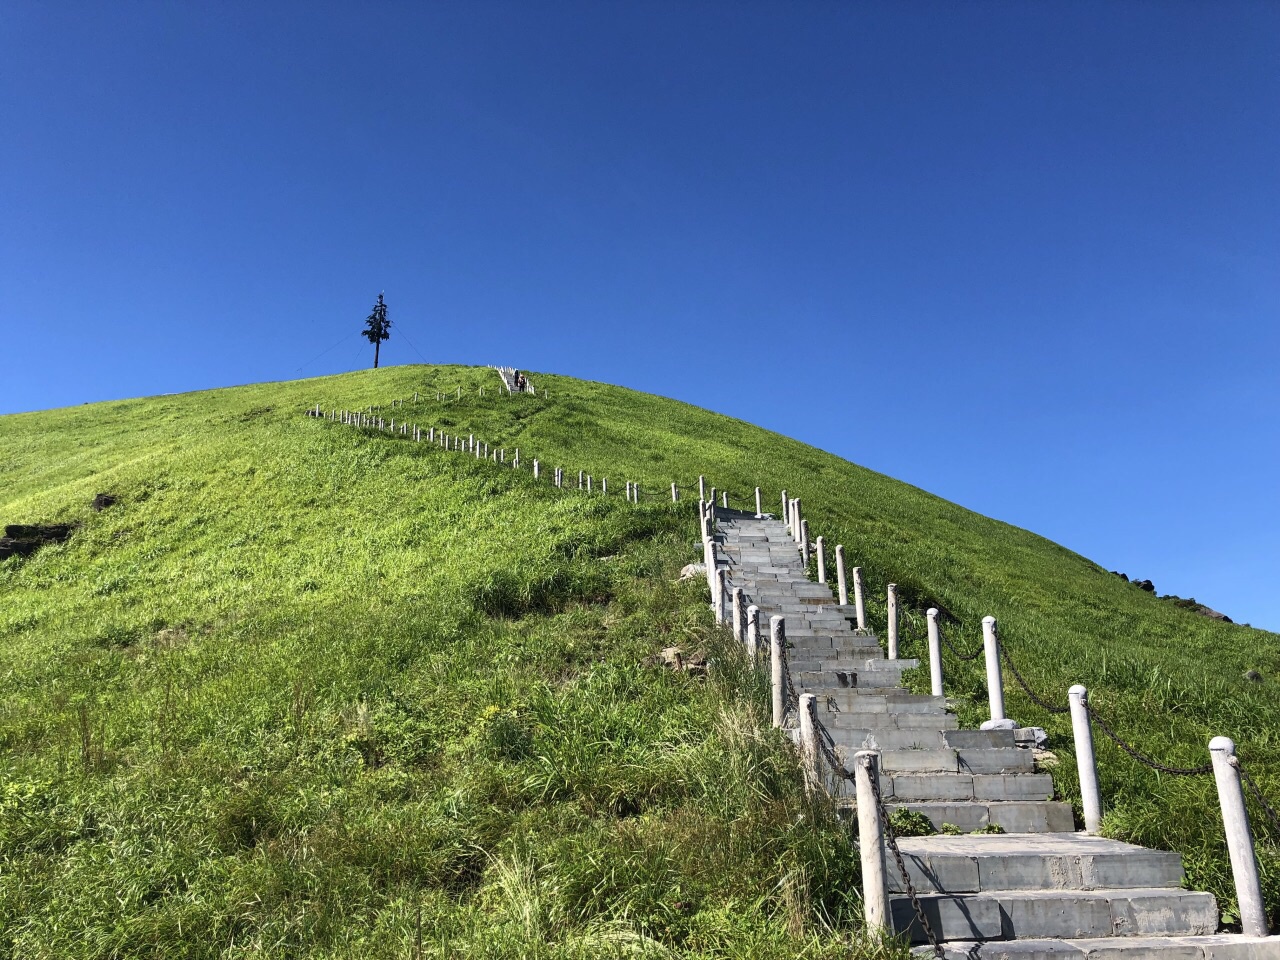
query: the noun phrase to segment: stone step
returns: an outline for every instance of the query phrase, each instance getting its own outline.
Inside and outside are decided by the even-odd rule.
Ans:
[[[1237,934],[1213,934],[1193,937],[1123,937],[1064,939],[1028,939],[1013,941],[954,941],[944,944],[944,960],[1280,960],[1280,937],[1253,938]],[[912,955],[932,959],[934,955],[930,946],[912,948]]]
[[[1209,934],[1217,930],[1218,910],[1214,897],[1209,893],[1164,888],[1149,889],[1135,888],[1087,891],[1071,890],[994,891],[976,894],[919,894],[920,905],[939,940],[1013,940],[1017,939],[1155,936],[1189,936]],[[907,896],[895,895],[889,898],[894,929],[905,933],[913,944],[926,940]]]
[[[851,729],[873,731],[887,730],[946,731],[956,730],[958,722],[954,714],[940,713],[896,713],[885,711],[857,712],[823,712],[823,699],[820,695],[818,704],[819,716],[822,723],[834,736],[837,731]]]
[[[887,688],[870,692],[861,692],[854,689],[833,691],[826,696],[827,712],[888,712],[921,713],[942,714],[946,712],[945,697],[910,693],[900,688]]]
[[[897,841],[914,888],[919,892],[959,894],[999,890],[1091,890],[1117,888],[1179,888],[1184,877],[1180,855],[1079,833],[1043,834],[1039,836],[997,835],[904,837]],[[902,892],[901,875],[895,870],[889,872],[890,891]]]
[[[881,775],[881,792],[886,801],[1021,801],[1050,800],[1054,794],[1050,775],[1031,773],[995,774],[887,773]],[[852,760],[851,755],[846,762],[847,767]]]
[[[1031,834],[1068,832],[1074,829],[1074,815],[1069,804],[1056,801],[949,801],[899,801],[885,803],[891,813],[898,809],[906,809],[925,815],[937,830],[949,823],[967,833],[993,825],[1001,827],[1008,834]]]

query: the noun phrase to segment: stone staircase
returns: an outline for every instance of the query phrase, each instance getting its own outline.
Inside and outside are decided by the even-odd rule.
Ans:
[[[885,659],[876,636],[855,629],[855,609],[833,602],[831,587],[809,580],[796,542],[781,520],[716,507],[715,562],[727,572],[728,588],[741,587],[747,604],[759,606],[762,634],[773,616],[784,616],[789,670],[797,695],[816,694],[819,722],[827,729],[846,768],[852,769],[854,752],[871,748],[881,751],[881,794],[889,810],[908,809],[924,815],[938,828],[950,823],[967,834],[900,838],[898,845],[922,907],[947,956],[959,958],[1037,958],[1069,956],[1132,958],[1280,958],[1280,937],[1256,938],[1217,933],[1219,910],[1213,895],[1184,889],[1180,856],[1076,832],[1071,805],[1054,800],[1051,776],[1036,771],[1032,751],[1017,745],[1014,730],[960,730],[942,698],[910,693],[901,685],[901,673],[918,661]],[[895,865],[889,859],[890,908],[894,929],[919,945],[927,942]],[[968,834],[995,824],[1004,833]]]

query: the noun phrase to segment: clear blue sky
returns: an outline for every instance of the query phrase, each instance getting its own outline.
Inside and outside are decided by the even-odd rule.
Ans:
[[[510,363],[668,394],[767,426],[1056,540],[1100,562],[1259,625],[1280,630],[1280,379],[1280,5],[1273,3],[599,3],[10,3],[0,15],[0,412],[342,371],[372,360],[357,332],[377,293],[385,289],[394,325],[385,362]]]

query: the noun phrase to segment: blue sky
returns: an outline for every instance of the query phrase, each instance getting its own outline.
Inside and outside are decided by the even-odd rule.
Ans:
[[[377,293],[385,290],[394,326],[384,362],[511,363],[667,394],[756,422],[1056,540],[1102,563],[1261,626],[1280,629],[1280,537],[1277,349],[1280,345],[1280,7],[1272,3],[381,3],[51,4],[11,0],[0,17],[0,413],[349,370],[372,360],[357,332]]]

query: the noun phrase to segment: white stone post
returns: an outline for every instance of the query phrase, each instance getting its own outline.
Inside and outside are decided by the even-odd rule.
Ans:
[[[709,498],[708,500],[709,506],[713,513],[716,501],[717,488],[715,486],[711,486],[709,492]]]
[[[867,931],[873,936],[890,931],[891,919],[889,904],[883,827],[873,786],[873,778],[879,779],[879,753],[868,750],[855,753],[854,768],[859,830],[859,842],[864,905],[864,921]]]
[[[630,502],[631,498],[631,482],[627,481],[625,485],[625,496],[627,501]]]
[[[897,586],[894,582],[887,585],[887,658],[893,660],[898,659],[899,637],[899,622]]]
[[[514,452],[513,461],[513,469],[519,469],[520,453],[519,448],[515,448]]]
[[[936,696],[943,696],[943,679],[940,630],[938,622],[939,612],[937,608],[931,608],[926,612],[928,635],[928,653],[930,669],[931,687],[931,695]]]
[[[820,791],[823,787],[817,738],[816,719],[816,695],[806,693],[799,696],[798,710],[799,720],[799,748],[807,791],[813,792]]]
[[[676,483],[672,481],[671,488],[671,492],[672,502],[674,503],[678,502],[678,487]]]
[[[706,489],[705,476],[700,475],[698,480],[699,490],[699,497],[702,501],[706,499]]]
[[[756,516],[761,517],[763,513],[762,508],[761,489],[757,486],[755,489]]]
[[[841,606],[848,606],[848,594],[845,564],[845,553],[842,545],[837,545],[835,553],[837,573],[838,599]]]
[[[1208,743],[1218,791],[1242,926],[1242,934],[1252,937],[1265,937],[1268,933],[1268,925],[1260,883],[1258,866],[1247,811],[1245,806],[1238,761],[1233,741],[1226,737],[1215,737]]]
[[[731,592],[732,628],[735,639],[740,643],[744,641],[744,625],[743,621],[744,609],[744,590],[740,587],[734,587]]]
[[[590,475],[586,475],[586,491],[588,494],[592,493],[592,478]]]
[[[992,616],[986,616],[982,622],[988,692],[992,722],[1005,719],[1005,715],[997,620]]]
[[[584,474],[582,470],[580,470],[578,476],[578,488],[581,489],[583,488],[583,484]]]
[[[860,567],[854,567],[852,572],[853,576],[855,601],[856,624],[859,630],[866,630],[866,624],[862,571]]]
[[[638,483],[633,483],[632,491],[633,495],[633,502],[639,505],[640,499],[640,489]]]
[[[601,478],[601,491],[602,495],[607,495],[607,477],[605,478]]]
[[[800,527],[800,540],[802,560],[807,571],[810,555],[810,551],[809,530],[807,520],[802,520]]]
[[[823,536],[818,536],[816,540],[816,552],[818,583],[827,583],[826,570],[825,547]]]
[[[801,499],[797,497],[794,501],[793,517],[794,535],[797,542],[804,542],[804,523]],[[804,550],[807,556],[807,541]]]
[[[783,666],[783,658],[785,654],[785,618],[779,615],[771,617],[770,655],[771,659],[772,717],[772,725],[776,728],[782,728],[785,714],[785,696]]]
[[[1086,833],[1095,835],[1099,833],[1102,815],[1101,808],[1101,798],[1091,725],[1088,709],[1087,690],[1083,685],[1076,684],[1069,688],[1069,705],[1081,791]]]
[[[536,457],[533,462],[533,475],[534,479],[538,479],[540,476],[540,466],[539,461]]]
[[[758,656],[760,617],[760,609],[757,605],[753,604],[747,607],[746,647],[748,656],[754,665]]]
[[[703,539],[704,555],[704,565],[709,589],[712,595],[713,604],[716,585],[716,566],[714,542],[708,533]]]
[[[722,505],[723,509],[728,509],[728,502],[727,491],[721,491]]]
[[[723,625],[726,620],[726,603],[728,592],[728,586],[727,582],[728,570],[717,567],[716,573],[715,608],[715,623]]]

